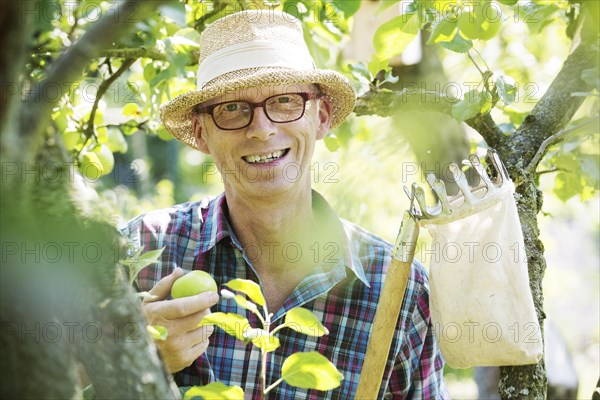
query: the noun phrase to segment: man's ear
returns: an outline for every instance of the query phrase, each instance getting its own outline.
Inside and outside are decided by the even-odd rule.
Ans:
[[[206,154],[210,154],[208,146],[202,134],[202,124],[198,115],[195,112],[192,117],[192,127],[193,133],[195,137],[197,148],[202,152]]]
[[[318,120],[319,124],[317,132],[317,140],[321,140],[328,134],[331,122],[332,114],[332,106],[330,101],[327,96],[322,96],[319,101]]]

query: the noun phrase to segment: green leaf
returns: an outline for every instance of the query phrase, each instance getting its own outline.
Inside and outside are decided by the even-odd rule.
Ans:
[[[449,42],[453,40],[457,31],[457,22],[458,22],[456,18],[446,19],[448,18],[440,18],[438,22],[433,26],[432,32],[429,39],[428,38],[427,44],[430,44],[444,42]]]
[[[289,385],[306,389],[329,390],[333,389],[339,386],[344,377],[337,369],[327,358],[315,351],[313,352],[301,352],[293,354],[286,359],[282,366],[282,379],[286,381]]]
[[[459,53],[465,53],[473,47],[473,43],[470,39],[465,39],[458,31],[454,36],[452,40],[448,42],[441,42],[439,45],[451,51]]]
[[[243,399],[244,393],[241,387],[237,386],[228,386],[220,382],[213,382],[204,386],[194,386],[185,392],[183,400],[191,400],[195,397],[202,397],[203,399],[218,400],[238,400]]]
[[[526,2],[517,6],[517,11],[520,20],[524,21],[532,33],[537,34],[541,32],[545,26],[547,26],[554,18],[554,14],[561,9],[553,4],[544,4],[533,2]]]
[[[488,113],[491,109],[493,105],[493,97],[491,93],[486,90],[480,93],[480,109],[479,113],[484,114]]]
[[[122,114],[127,117],[137,117],[141,115],[141,110],[138,104],[134,103],[129,103],[124,106],[122,110]]]
[[[581,75],[581,79],[585,82],[592,87],[596,89],[600,89],[600,71],[596,68],[592,68],[590,69],[586,69],[582,71]]]
[[[63,143],[66,149],[71,151],[78,149],[82,146],[83,142],[83,136],[80,132],[76,131],[64,131],[62,139],[63,139]]]
[[[120,125],[121,130],[122,130],[125,135],[130,136],[140,131],[140,128],[138,127],[138,123],[135,119],[131,119],[125,123]]]
[[[150,62],[144,67],[143,72],[144,79],[148,82],[149,82],[156,76],[157,72],[156,68],[155,67],[152,62]]]
[[[565,202],[574,196],[582,192],[583,188],[580,181],[579,176],[575,174],[567,172],[559,172],[555,178],[553,192],[561,201]]]
[[[266,352],[272,352],[280,346],[280,342],[277,337],[262,329],[252,328],[253,329],[248,329],[244,332],[244,336],[245,340],[251,340],[254,345],[258,347],[262,350]]]
[[[480,112],[481,108],[481,92],[475,89],[474,89],[467,92],[462,100],[456,103],[452,106],[452,116],[460,122],[464,121],[476,116]]]
[[[244,335],[245,331],[251,329],[248,319],[238,314],[232,313],[215,312],[203,317],[202,321],[197,325],[200,327],[210,325],[214,325],[224,330],[228,334],[235,337],[241,341],[248,342],[248,339]]]
[[[369,81],[372,80],[374,75],[367,67],[363,62],[358,62],[354,64],[348,64],[348,68],[353,75],[358,78],[362,77],[367,79],[365,80]],[[386,64],[387,66],[387,61]]]
[[[467,2],[462,10],[458,23],[458,28],[463,36],[469,39],[491,40],[498,32],[502,23],[501,9],[498,7],[491,7],[491,0],[484,0],[475,2]]]
[[[340,145],[337,139],[333,136],[329,135],[324,138],[324,141],[326,146],[329,151],[334,152],[339,149]]]
[[[600,181],[600,170],[599,159],[598,155],[580,154],[576,157],[578,158],[580,168],[582,173],[582,177],[586,184],[587,185],[593,187],[594,189],[598,189]]]
[[[131,286],[135,278],[143,268],[158,261],[165,247],[142,254],[140,253],[144,250],[142,246],[134,255],[125,259],[120,262],[128,267],[129,271],[129,282]]]
[[[195,47],[199,47],[200,38],[200,34],[196,29],[187,27],[189,28],[184,28],[176,32],[174,36],[175,36],[187,39],[189,41],[188,43],[191,46]],[[190,43],[189,42],[194,43],[190,44]]]
[[[109,149],[113,152],[117,152],[126,153],[128,149],[128,144],[120,130],[112,127],[107,129],[107,140],[106,144]]]
[[[329,332],[326,327],[324,327],[317,317],[308,309],[301,307],[295,307],[287,312],[285,319],[285,326],[306,335],[319,337],[328,334]]]
[[[345,18],[349,18],[357,12],[360,6],[360,0],[332,0],[332,3],[340,10],[344,13]]]
[[[517,93],[517,86],[515,80],[507,76],[501,75],[496,79],[496,86],[499,95],[505,105],[508,105],[514,103]]]
[[[260,287],[258,284],[253,281],[249,280],[239,279],[235,279],[226,283],[225,286],[226,286],[233,290],[239,291],[245,294],[255,303],[259,305],[264,306],[266,303]]]
[[[416,13],[408,13],[396,17],[381,25],[376,31],[373,38],[373,42],[375,49],[378,54],[379,58],[388,60],[394,56],[402,53],[405,49],[414,39],[420,28],[420,24],[419,19]]]
[[[530,112],[531,111],[523,111],[510,107],[504,107],[502,110],[504,114],[508,116],[511,123],[516,126],[520,126],[522,122],[523,122],[525,118]]]
[[[174,136],[170,133],[167,130],[164,126],[161,126],[157,131],[157,135],[160,139],[165,141],[169,141],[174,139]]]
[[[163,341],[167,339],[168,337],[168,333],[167,329],[163,326],[159,325],[147,325],[147,330],[151,335],[153,339]]]
[[[253,303],[249,301],[244,297],[240,295],[235,295],[234,298],[235,302],[242,307],[249,310],[254,312],[257,308],[256,304]]]
[[[373,53],[371,57],[371,61],[367,64],[368,70],[369,71],[371,76],[375,76],[379,71],[384,70],[388,67],[388,60],[383,60],[378,57],[377,54]]]
[[[393,76],[392,73],[393,73],[391,69],[390,69],[385,72],[383,83],[384,82],[395,83],[399,81],[399,77],[397,76]],[[387,89],[379,89],[382,90],[389,90]]]
[[[512,6],[516,4],[519,0],[495,0],[502,4],[509,6]]]

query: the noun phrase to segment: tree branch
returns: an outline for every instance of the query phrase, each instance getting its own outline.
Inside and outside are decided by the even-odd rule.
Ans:
[[[31,149],[32,151],[16,153],[14,157],[35,157],[43,140],[45,129],[48,125],[53,108],[56,104],[55,99],[49,99],[46,93],[50,93],[58,87],[64,89],[66,85],[72,85],[78,80],[84,67],[92,59],[99,57],[104,49],[109,47],[128,31],[134,28],[137,22],[147,15],[166,0],[147,1],[135,0],[129,0],[112,7],[97,23],[93,24],[81,38],[64,54],[57,60],[45,79],[40,84],[33,87],[26,99],[21,110],[20,122],[21,142],[19,147]],[[25,162],[33,162],[32,158],[27,158]]]
[[[540,146],[537,152],[532,160],[527,167],[526,170],[527,173],[534,173],[539,163],[547,151],[548,147],[557,143],[565,139],[564,137],[584,127],[593,123],[597,124],[600,118],[596,117],[587,120],[570,128],[562,130],[544,140]]]
[[[159,61],[168,61],[167,55],[155,49],[150,49],[142,47],[140,48],[129,48],[107,49],[103,53],[104,56],[112,58],[147,58]],[[197,50],[189,53],[189,62],[188,66],[193,66],[198,64],[199,50]]]
[[[358,98],[355,106],[354,111],[357,116],[368,115],[376,115],[385,117],[402,112],[413,111],[421,111],[436,112],[452,116],[452,106],[460,100],[460,99],[433,91],[421,90],[417,90],[406,88],[398,92],[386,91],[370,91],[366,93]],[[499,145],[503,134],[489,113],[477,116],[465,121],[465,123],[477,131],[491,148]]]
[[[357,116],[367,115],[390,116],[401,112],[414,111],[431,111],[451,115],[452,109],[452,105],[460,100],[460,99],[433,91],[421,90],[415,90],[407,88],[400,91],[370,91],[366,93],[358,98],[355,106],[354,111]]]
[[[495,148],[499,147],[501,143],[501,139],[505,136],[493,119],[490,113],[488,113],[483,115],[477,116],[464,122],[479,133],[490,147]]]
[[[82,147],[79,151],[75,156],[76,159],[83,148],[84,148],[91,137],[95,136],[94,121],[99,102],[104,95],[108,89],[125,71],[129,69],[136,59],[127,59],[122,63],[121,67],[108,78],[99,85],[86,127],[85,126],[84,132],[86,140]]]

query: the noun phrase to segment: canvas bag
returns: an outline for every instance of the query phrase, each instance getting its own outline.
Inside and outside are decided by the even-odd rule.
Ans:
[[[433,240],[432,247],[428,252],[430,256],[430,301],[432,324],[445,361],[453,368],[465,368],[473,366],[497,366],[530,364],[537,363],[543,355],[543,343],[529,286],[529,281],[523,237],[514,199],[514,184],[509,180],[502,186],[492,202],[486,202],[481,210],[471,215],[444,223],[423,219],[419,223],[427,229]]]

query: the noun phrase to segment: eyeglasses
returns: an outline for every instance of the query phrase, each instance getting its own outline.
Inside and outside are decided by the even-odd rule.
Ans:
[[[275,123],[284,123],[291,122],[301,119],[304,113],[306,101],[320,97],[320,94],[312,93],[285,93],[268,97],[261,102],[257,103],[245,101],[231,101],[223,102],[196,109],[196,113],[205,113],[210,114],[216,126],[223,130],[235,130],[244,128],[248,126],[252,123],[255,108],[259,107],[263,107],[265,114],[269,120]]]

